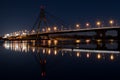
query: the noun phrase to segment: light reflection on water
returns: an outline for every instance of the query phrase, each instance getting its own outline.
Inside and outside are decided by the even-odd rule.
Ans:
[[[79,63],[81,63],[81,64],[76,63],[77,61],[76,62],[73,60],[74,63],[71,64],[68,69],[71,67],[72,68],[74,66],[80,66],[84,65],[83,72],[86,70],[87,73],[86,67],[87,65],[87,69],[92,68],[88,67],[91,66],[95,64],[95,62],[97,62],[102,61],[111,63],[119,59],[120,55],[119,56],[120,51],[117,49],[118,43],[116,41],[112,40],[107,41],[107,43],[105,43],[106,47],[105,49],[101,47],[103,47],[104,46],[102,42],[102,40],[96,40],[93,42],[89,39],[85,40],[81,40],[77,39],[77,40],[66,41],[50,40],[45,40],[37,42],[33,41],[35,40],[27,41],[6,41],[3,43],[3,47],[8,50],[11,50],[13,52],[21,52],[21,54],[24,53],[33,53],[34,56],[35,54],[35,59],[37,59],[41,67],[41,74],[42,78],[45,78],[42,80],[46,80],[46,70],[46,66],[48,66],[48,64],[52,65],[52,63],[50,63],[50,59],[53,59],[55,57],[59,58],[60,61],[56,63],[59,67],[58,66],[57,72],[61,71],[63,70],[59,70],[61,66],[58,64],[63,63],[65,64],[61,65],[65,67],[65,69],[62,71],[66,70],[66,67],[65,61],[68,61],[73,58],[78,59],[80,59]],[[53,76],[54,72],[50,73],[52,72],[48,70],[48,74],[50,72],[49,76]],[[107,49],[107,45],[110,45],[108,46],[113,48],[111,49]],[[87,61],[89,60],[91,64],[88,66]],[[87,63],[86,64],[86,66],[84,62],[82,65],[82,60]],[[50,69],[51,71],[51,67],[47,67],[47,69]],[[96,68],[96,64],[94,68],[95,68],[102,69],[98,67]],[[54,68],[55,68],[55,65],[51,66]],[[49,60],[46,58],[51,57]],[[64,57],[68,59],[66,59],[64,61]],[[75,63],[77,64],[75,65],[71,65]],[[93,74],[91,73],[88,71],[89,74]],[[56,61],[57,61],[58,59],[53,60]],[[92,62],[91,60],[93,60],[93,64]],[[68,63],[66,64],[68,65],[70,64]],[[76,69],[80,69],[80,70],[82,69],[78,68]],[[93,70],[94,71],[96,69],[93,69]],[[74,72],[74,71],[75,70],[71,71]],[[66,75],[63,73],[62,73],[62,74]],[[105,68],[107,69],[106,66]],[[83,74],[82,72],[81,75]],[[94,75],[96,74],[95,72]],[[66,56],[67,54],[67,58]],[[72,63],[72,60],[71,61]],[[101,67],[101,64],[100,65]],[[74,73],[73,74],[74,76]]]
[[[76,54],[76,57],[83,57],[81,56],[86,55],[86,58],[90,58],[92,55],[92,54],[96,53],[96,58],[99,59],[105,59],[105,54],[108,54],[109,55],[109,59],[112,60],[116,59],[114,58],[117,57],[120,52],[120,51],[114,50],[95,50],[95,48],[91,49],[89,49],[89,47],[87,45],[90,44],[90,40],[88,38],[86,41],[85,39],[86,45],[85,44],[80,44],[81,42],[81,40],[76,40],[72,41],[76,43],[73,43],[67,45],[67,47],[64,41],[64,43],[60,41],[56,40],[44,40],[40,42],[37,42],[37,44],[34,40],[28,41],[5,41],[3,45],[4,47],[4,48],[14,51],[24,52],[28,53],[32,51],[34,54],[34,52],[38,53],[42,52],[42,54],[55,55],[55,57],[58,53],[62,53],[61,54],[63,57],[65,53],[73,53],[69,55],[72,56],[74,54]],[[80,46],[83,45],[84,45],[88,47],[88,49],[85,48],[86,49],[82,48],[81,50]],[[111,44],[112,47],[114,43],[113,40],[110,40],[109,46]],[[95,40],[98,42],[98,46],[100,44],[101,40]],[[97,43],[93,43],[94,45]],[[108,45],[107,42],[106,44]],[[71,47],[68,46],[70,45]],[[112,41],[112,45],[111,43]],[[61,44],[62,43],[64,44]]]

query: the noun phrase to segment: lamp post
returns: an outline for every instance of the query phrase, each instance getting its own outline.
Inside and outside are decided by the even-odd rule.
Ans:
[[[45,32],[45,28],[42,28],[42,32]]]
[[[101,22],[99,21],[95,24],[99,27],[101,26]]]
[[[57,27],[55,25],[53,29],[55,30],[53,31],[57,31]]]
[[[109,22],[111,26],[112,27],[114,23],[113,19],[112,21],[111,19]]]
[[[80,29],[80,24],[76,24],[76,29]]]
[[[51,28],[49,26],[47,30],[48,30],[49,33],[51,30]]]
[[[90,24],[88,23],[86,23],[86,27],[89,28],[90,26]]]

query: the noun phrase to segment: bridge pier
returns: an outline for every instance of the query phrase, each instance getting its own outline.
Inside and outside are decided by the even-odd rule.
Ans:
[[[106,37],[105,33],[106,35],[106,30],[102,30],[98,31],[99,30],[96,31],[97,35],[96,33],[97,38],[104,39],[105,41],[105,35]]]
[[[97,29],[96,34],[96,39],[98,39],[102,40],[102,44],[97,44],[97,48],[104,49],[106,49],[106,43],[105,45],[106,41],[106,30],[102,30],[98,31]]]
[[[102,43],[104,42],[100,43],[97,43],[97,45],[96,49],[103,50],[107,49],[106,48],[106,43]]]
[[[48,35],[44,35],[46,36],[41,36],[41,39],[44,40],[49,40],[50,38],[50,36]]]
[[[50,37],[51,36],[47,35],[47,39],[50,39]]]
[[[120,50],[120,27],[118,30],[118,35],[117,33],[118,39],[117,38],[118,41],[118,49],[120,52],[119,48]]]

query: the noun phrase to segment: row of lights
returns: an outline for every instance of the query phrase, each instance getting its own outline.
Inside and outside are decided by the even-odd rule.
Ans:
[[[102,56],[99,52],[96,57],[98,58],[96,59],[101,59],[102,57]],[[115,57],[112,53],[110,56],[110,60],[114,60]],[[76,55],[77,57],[81,57],[81,56],[80,52],[77,52]],[[86,56],[88,58],[90,58],[91,53],[87,53]]]
[[[52,30],[49,26],[48,28],[45,29],[44,27],[42,30],[42,32],[48,32],[52,31]],[[99,28],[101,26],[101,22],[99,20],[97,23],[96,21],[96,24]],[[57,31],[58,30],[57,26],[55,26],[53,27],[53,31]],[[114,23],[114,22],[115,21],[111,20],[109,22],[112,27]],[[79,29],[80,28],[80,24],[76,24],[76,28]],[[90,23],[86,23],[86,27],[90,27]]]
[[[46,32],[52,31],[51,30],[51,28],[49,26],[45,31],[45,28],[42,29],[43,32],[47,31]],[[97,24],[96,25],[99,27],[101,26],[101,22],[99,21],[95,23]],[[111,20],[109,22],[112,27],[114,23],[114,22],[115,21]],[[56,27],[57,26],[53,27],[53,31],[57,31],[59,29]],[[90,27],[90,23],[86,23],[86,27]],[[80,28],[80,24],[76,24],[76,28]]]
[[[99,28],[101,26],[101,22],[99,21],[97,21],[96,24]],[[109,23],[112,27],[114,23],[114,21],[112,20],[110,20]],[[86,23],[86,25],[85,23],[86,27],[90,27],[90,23]],[[80,28],[80,24],[76,24],[76,28]]]
[[[48,32],[52,31],[50,27],[46,28],[48,29],[43,28],[42,31],[42,32],[46,32],[44,31]],[[102,23],[99,21],[97,21],[96,24],[99,28],[100,27]],[[114,23],[114,21],[112,20],[110,20],[109,23],[112,27]],[[56,27],[57,26],[53,27],[53,31],[57,31],[59,29]],[[79,29],[80,28],[80,24],[76,24],[76,29]],[[90,27],[90,23],[88,23],[90,22],[86,23],[86,27]]]
[[[51,30],[51,28],[49,27],[47,29],[43,28],[42,31],[43,32],[47,31],[46,32],[52,31]],[[53,31],[57,31],[58,29],[55,25],[53,28]]]
[[[55,26],[54,25],[53,29],[49,27],[45,28],[42,28],[42,32],[49,32],[53,30],[53,31],[57,31],[59,29]],[[34,30],[33,29],[31,33],[34,34],[37,32]]]
[[[48,53],[46,54],[50,55],[52,51],[50,50],[52,49],[43,49],[43,54]],[[96,59],[102,59],[102,56],[99,52],[96,57],[98,58]],[[110,56],[110,60],[114,60],[115,58],[115,57],[112,53]],[[80,52],[76,52],[76,56],[78,57],[82,57],[81,56]],[[90,58],[91,54],[92,53],[87,53],[86,56],[88,58]],[[54,52],[54,55],[57,55],[58,51],[56,50],[54,50],[53,54]],[[62,53],[62,57],[64,54],[65,53]],[[70,53],[70,55],[71,55],[71,54]]]
[[[13,36],[22,36],[20,35],[25,36],[29,33],[27,30],[22,30],[24,31],[19,31],[8,34],[6,34],[2,37],[5,38],[7,38]]]
[[[49,26],[48,28],[45,29],[44,27],[42,30],[42,32],[48,32],[52,31],[52,30]],[[109,23],[112,27],[114,23],[114,21],[112,20],[110,20]],[[101,26],[101,22],[99,21],[95,23],[97,24],[96,25],[99,27]],[[18,34],[18,32],[14,32],[14,35],[11,36],[16,36],[20,35],[20,31]],[[57,26],[55,26],[53,27],[53,31],[58,31],[58,30]],[[22,34],[23,35],[27,35],[27,30],[24,31],[26,32],[22,31],[21,30]],[[76,29],[80,29],[80,24],[76,24]],[[86,26],[87,28],[90,27],[90,23],[86,23]],[[5,37],[5,38],[10,36],[10,34],[6,34]],[[35,33],[34,29],[32,32],[33,33]]]
[[[15,44],[10,44],[6,42],[4,45],[5,48],[8,49],[15,50],[16,51],[20,51],[25,52],[23,51],[27,52],[31,50],[29,49],[30,47],[29,48],[25,47],[28,45],[25,43],[21,44],[13,43]],[[48,49],[43,49],[42,53],[43,52],[44,55],[46,53],[50,55],[52,51],[51,49],[47,48]],[[102,58],[102,54],[98,53],[97,55],[97,59],[101,59]],[[58,51],[57,49],[54,49],[54,53],[53,51],[54,55],[57,55]],[[79,52],[77,52],[76,55],[77,57],[81,57],[81,53]],[[111,54],[110,57],[111,60],[115,60],[113,59],[115,58],[113,54]],[[88,58],[90,58],[91,53],[87,53],[86,56]],[[31,48],[33,52],[35,52],[35,48],[33,47]],[[56,41],[55,40],[55,42],[56,42]],[[63,55],[63,54],[62,53],[62,55]]]

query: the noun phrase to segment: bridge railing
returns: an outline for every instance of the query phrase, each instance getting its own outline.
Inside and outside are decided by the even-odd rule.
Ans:
[[[44,33],[58,32],[63,32],[70,31],[74,31],[85,30],[98,29],[105,29],[116,28],[120,28],[120,26],[111,26],[107,27],[93,27],[81,28],[77,28],[71,29],[73,28],[69,29],[71,28],[62,28],[64,29],[55,28],[55,30],[53,29],[52,31],[52,29],[44,31],[38,32],[38,33],[39,34]],[[5,34],[3,38],[11,37],[12,35],[12,37],[15,36],[13,37],[17,36],[21,36],[32,35],[37,34],[35,30],[30,33],[28,30],[26,30],[24,31],[14,32],[9,34]]]

